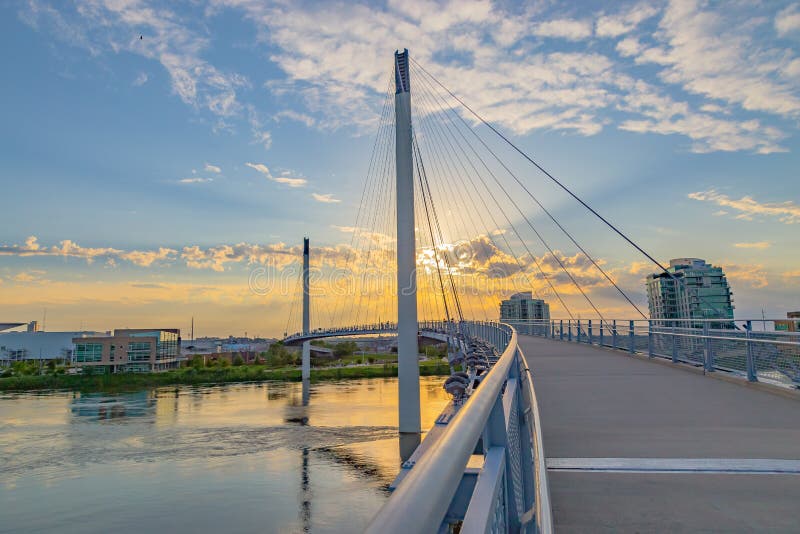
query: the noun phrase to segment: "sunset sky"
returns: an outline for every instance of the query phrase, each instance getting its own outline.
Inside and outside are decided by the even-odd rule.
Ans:
[[[40,320],[47,309],[47,330],[95,329],[154,326],[187,329],[194,315],[197,335],[279,335],[298,328],[296,280],[304,234],[311,237],[313,264],[321,269],[320,289],[335,269],[391,271],[391,219],[380,210],[377,224],[354,228],[396,49],[408,48],[411,56],[511,139],[661,261],[676,257],[700,257],[725,269],[733,289],[737,318],[780,317],[800,307],[800,2],[582,2],[392,1],[376,3],[232,0],[153,2],[142,0],[12,0],[0,4],[0,191],[0,322]],[[496,237],[513,235],[509,225],[460,225],[455,200],[444,193],[437,199],[448,243],[467,244],[471,253],[456,273],[466,287],[480,286],[479,296],[463,299],[472,316],[496,318],[499,299],[535,280],[534,256],[579,314],[592,315],[559,274],[554,258],[527,233],[503,250]],[[531,189],[646,310],[643,278],[656,269],[534,170],[519,160],[512,164]],[[635,312],[600,280],[574,246],[550,232],[556,253],[610,317],[635,318]],[[312,326],[359,319],[351,310],[361,302],[350,295],[322,291],[316,298]],[[361,320],[392,318],[391,275],[381,295],[365,299]],[[524,216],[546,228],[546,216],[527,201]],[[516,264],[521,257],[523,271],[494,276],[494,266]],[[363,237],[385,230],[367,240],[386,254],[365,255]],[[525,226],[524,217],[509,210],[512,225]]]

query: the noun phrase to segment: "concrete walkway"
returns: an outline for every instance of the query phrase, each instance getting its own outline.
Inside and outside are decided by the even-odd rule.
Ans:
[[[800,401],[637,358],[610,350],[520,335],[520,344],[532,372],[541,414],[545,453],[550,462],[549,476],[556,532],[800,532]]]

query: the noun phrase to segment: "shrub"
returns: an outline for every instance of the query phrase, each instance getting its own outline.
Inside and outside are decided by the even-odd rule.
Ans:
[[[234,359],[233,361],[233,365],[236,366],[241,366],[245,364],[244,360],[240,354],[237,354]]]

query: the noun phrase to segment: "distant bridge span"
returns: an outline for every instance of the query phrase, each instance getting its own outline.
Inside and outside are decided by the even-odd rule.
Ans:
[[[283,341],[285,345],[290,346],[300,345],[307,341],[337,337],[347,337],[367,335],[397,335],[397,324],[392,322],[381,323],[335,328],[321,328],[305,333],[297,333],[287,336]],[[431,323],[423,322],[419,324],[418,336],[424,338],[431,339],[443,342],[448,342],[449,333],[442,327],[442,323]]]

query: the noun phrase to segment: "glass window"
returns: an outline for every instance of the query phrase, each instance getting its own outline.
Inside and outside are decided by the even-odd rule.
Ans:
[[[128,355],[128,361],[150,361],[151,343],[149,342],[131,342],[128,346],[127,357]]]
[[[76,362],[84,363],[87,362],[98,362],[102,360],[102,343],[79,342],[75,344],[74,358]]]

